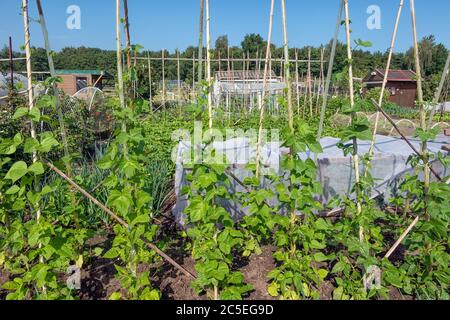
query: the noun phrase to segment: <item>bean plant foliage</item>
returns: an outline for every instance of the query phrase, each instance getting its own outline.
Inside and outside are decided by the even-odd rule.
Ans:
[[[140,119],[142,113],[148,111],[148,104],[141,100],[130,100],[123,109],[115,99],[110,103],[116,119],[126,125],[126,130],[117,130],[105,154],[97,163],[98,168],[107,172],[107,178],[100,183],[108,195],[106,204],[126,222],[128,228],[118,224],[112,226],[115,236],[110,249],[105,253],[101,247],[94,248],[94,253],[86,248],[86,241],[99,234],[99,228],[104,221],[93,221],[84,202],[74,199],[74,192],[63,180],[53,178],[47,167],[47,162],[53,162],[64,171],[71,162],[74,166],[79,155],[73,154],[65,157],[55,158],[61,151],[62,147],[52,118],[43,115],[42,109],[51,110],[55,108],[54,95],[42,95],[32,109],[18,106],[12,119],[19,121],[29,128],[32,123],[46,123],[35,137],[25,135],[25,129],[11,137],[2,138],[0,142],[0,268],[7,272],[11,280],[3,284],[2,288],[8,292],[6,299],[14,300],[27,299],[78,299],[79,289],[67,285],[67,270],[74,267],[80,271],[94,255],[114,260],[118,278],[123,289],[111,295],[110,299],[160,299],[160,293],[150,285],[149,271],[138,272],[140,263],[149,263],[155,261],[155,253],[144,244],[143,240],[152,241],[156,233],[156,226],[151,223],[151,195],[146,192],[144,186],[149,174],[145,169],[149,162],[143,153],[144,137]],[[84,180],[75,169],[73,179],[83,186]],[[50,88],[56,79],[49,78],[45,83]]]
[[[143,148],[145,138],[139,117],[139,113],[149,108],[147,103],[147,107],[142,108],[143,100],[131,101],[123,108],[117,99],[113,105],[115,110],[114,115],[118,121],[125,124],[126,129],[119,128],[105,155],[97,164],[100,169],[109,170],[110,174],[103,184],[109,188],[108,204],[128,224],[128,228],[120,224],[114,226],[115,237],[110,250],[103,255],[107,259],[118,259],[123,263],[115,265],[119,281],[126,292],[123,298],[152,300],[159,299],[159,292],[151,287],[149,276],[149,271],[138,272],[139,263],[150,263],[154,261],[154,252],[147,247],[142,238],[152,242],[156,233],[156,225],[150,223],[151,219],[150,205],[152,200],[150,194],[143,190],[147,174],[145,170],[147,159],[144,155]],[[116,292],[109,298],[114,299],[122,299],[122,293]],[[132,68],[128,75],[132,82],[134,72]]]
[[[244,283],[244,277],[242,273],[231,269],[236,255],[240,254],[244,245],[244,233],[239,229],[229,213],[220,204],[219,199],[231,199],[229,191],[230,182],[228,177],[225,173],[226,165],[208,164],[215,163],[208,158],[192,166],[192,172],[187,178],[191,183],[189,188],[185,188],[184,193],[188,196],[189,204],[185,211],[189,227],[186,233],[192,241],[192,255],[196,262],[195,268],[197,272],[197,279],[191,284],[198,293],[206,291],[212,292],[211,297],[231,300],[242,299],[243,295],[253,288],[249,285]],[[202,95],[199,101],[199,107],[204,106],[206,102],[205,95],[208,89],[208,84],[204,82]],[[196,147],[203,151],[213,142],[211,140],[202,145]],[[209,153],[214,157],[214,148]]]
[[[20,133],[15,134],[13,138],[5,138],[0,141],[0,157],[0,243],[1,247],[0,266],[12,275],[11,281],[5,283],[2,287],[10,292],[5,299],[73,299],[73,292],[60,279],[60,274],[64,274],[69,265],[74,264],[81,268],[83,264],[82,246],[89,234],[89,230],[85,228],[75,228],[73,213],[79,209],[72,206],[66,206],[62,209],[54,196],[58,188],[66,188],[60,182],[46,183],[45,177],[48,173],[46,169],[45,158],[60,145],[55,134],[50,131],[43,131],[33,137]],[[40,107],[54,108],[52,96],[43,95],[32,110],[25,107],[18,107],[13,118],[28,124],[39,121],[48,122],[47,118],[41,115]],[[69,201],[69,192],[68,188],[65,199]]]
[[[390,201],[404,207],[403,199],[410,199],[403,214],[393,214],[378,205],[370,193],[376,182],[370,174],[371,157],[365,154],[361,159],[361,181],[352,187],[352,194],[341,199],[336,198],[325,206],[318,199],[322,192],[322,185],[318,182],[316,162],[311,158],[302,159],[296,155],[308,150],[314,154],[320,154],[322,149],[313,131],[304,120],[298,119],[294,133],[286,130],[284,146],[290,149],[290,154],[283,157],[281,173],[270,173],[261,178],[252,175],[243,181],[247,191],[240,194],[233,194],[227,191],[231,177],[223,166],[213,166],[202,163],[193,167],[188,179],[190,186],[185,189],[190,204],[185,212],[189,226],[187,233],[193,240],[192,254],[197,261],[196,268],[200,276],[194,285],[199,291],[211,289],[222,291],[221,298],[234,298],[245,297],[247,286],[242,287],[242,277],[229,269],[233,258],[226,255],[231,252],[244,257],[261,253],[261,246],[272,243],[276,248],[273,258],[277,266],[267,274],[268,283],[267,290],[271,297],[285,299],[316,299],[327,298],[348,300],[390,298],[395,290],[402,295],[430,299],[448,299],[448,224],[449,220],[448,203],[449,185],[443,182],[432,182],[428,198],[424,198],[423,183],[417,175],[409,176],[400,184],[399,193]],[[366,118],[355,116],[351,125],[343,129],[339,134],[342,140],[339,145],[345,155],[354,153],[352,140],[371,141],[372,131]],[[403,243],[401,249],[403,253],[394,257],[385,258],[387,252],[417,214],[423,218]],[[249,214],[241,219],[238,225],[220,205],[220,199],[231,199],[248,209]],[[339,205],[346,207],[339,218],[322,217],[319,213]],[[422,131],[418,129],[417,136],[424,141],[435,139],[436,131]],[[422,165],[419,157],[411,157],[409,162],[419,173]],[[434,160],[441,162],[444,167],[448,166],[448,159],[439,154]],[[270,181],[271,188],[263,187],[262,180]],[[352,114],[357,110],[347,108],[343,113]],[[247,169],[256,174],[254,166],[249,165]],[[423,216],[423,209],[428,208],[429,216]],[[240,281],[230,283],[229,276]],[[331,297],[324,292],[331,287]],[[229,296],[230,289],[239,294]],[[361,206],[361,211],[357,209],[356,198]],[[375,270],[379,270],[379,283],[375,283],[378,274]],[[270,203],[280,203],[273,207]]]
[[[233,192],[231,186],[234,179],[227,165],[214,164],[207,158],[186,167],[188,186],[181,191],[188,201],[184,214],[184,225],[180,235],[188,244],[176,250],[186,250],[195,262],[195,279],[190,283],[196,293],[212,299],[240,300],[248,298],[254,289],[240,268],[240,263],[261,254],[266,246],[274,247],[273,268],[267,271],[267,293],[275,299],[373,299],[390,298],[393,293],[418,299],[449,299],[448,286],[450,282],[448,229],[450,216],[448,176],[433,180],[427,189],[420,174],[425,168],[424,158],[448,168],[449,160],[443,154],[412,156],[407,161],[415,171],[400,181],[390,201],[394,210],[378,204],[371,193],[376,181],[371,175],[371,156],[361,155],[361,180],[346,197],[336,197],[326,205],[320,201],[324,188],[318,180],[318,162],[313,159],[323,151],[316,137],[315,119],[297,115],[293,131],[285,127],[285,99],[280,99],[281,110],[279,118],[266,120],[265,125],[282,129],[283,146],[290,152],[282,157],[280,172],[265,172],[258,177],[254,164],[246,166],[250,175],[241,182],[245,191]],[[153,177],[151,158],[165,159],[170,156],[168,122],[177,127],[198,120],[205,122],[206,97],[210,83],[202,83],[197,104],[186,108],[178,117],[167,111],[152,113],[147,101],[128,95],[123,106],[117,98],[110,99],[107,106],[112,110],[117,125],[105,150],[88,165],[97,169],[99,181],[93,184],[81,168],[80,154],[63,156],[58,124],[48,111],[56,109],[53,94],[42,95],[31,110],[18,100],[11,118],[16,124],[0,138],[0,272],[8,274],[8,281],[2,284],[6,299],[80,299],[80,290],[66,285],[68,267],[83,270],[95,259],[105,259],[113,264],[120,287],[106,298],[113,299],[160,299],[162,294],[153,280],[149,267],[161,262],[160,257],[146,244],[159,242],[162,231],[155,221],[155,202],[160,208],[162,201],[148,183]],[[106,204],[123,222],[97,216],[92,203],[80,197],[66,182],[49,171],[47,163],[52,163],[62,170],[72,167],[71,178]],[[339,145],[344,155],[355,153],[353,140],[370,141],[373,132],[366,118],[354,116],[352,124],[333,133],[341,138]],[[416,216],[419,220],[392,255],[384,256]],[[248,215],[236,218],[223,205],[226,199],[247,209]],[[108,246],[87,247],[86,242],[99,234],[102,229],[109,238]],[[212,139],[207,139],[195,147],[201,153],[216,158]],[[217,124],[220,128],[250,126],[259,122],[250,116],[245,124],[238,124],[239,118]],[[439,131],[417,129],[416,138],[423,142],[434,140]],[[353,114],[360,110],[362,103],[351,109],[343,98],[338,104],[340,113]],[[125,75],[126,86],[136,80],[136,71],[132,67]],[[322,214],[336,207],[343,207],[341,215],[330,217]],[[374,270],[380,270],[380,283],[368,283]],[[41,124],[34,137],[29,133],[31,124]],[[57,79],[47,79],[46,85],[49,89]],[[308,151],[311,157],[297,156]]]

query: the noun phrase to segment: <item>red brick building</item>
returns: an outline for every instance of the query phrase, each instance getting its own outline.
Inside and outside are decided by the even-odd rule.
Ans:
[[[416,72],[409,70],[389,70],[388,76],[386,90],[390,95],[390,101],[402,107],[410,108],[414,108],[416,99],[417,89]],[[381,89],[384,77],[385,70],[380,69],[376,69],[368,75],[362,80],[365,87],[364,91],[379,87]]]
[[[58,84],[59,88],[69,95],[73,95],[85,87],[89,87],[94,86],[102,90],[103,84],[103,80],[110,77],[106,72],[99,70],[57,70],[56,72],[57,76],[61,78],[63,82]]]

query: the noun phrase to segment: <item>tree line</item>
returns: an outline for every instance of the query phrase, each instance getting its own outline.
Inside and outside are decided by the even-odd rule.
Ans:
[[[96,48],[78,47],[67,47],[54,54],[54,61],[57,69],[89,69],[104,70],[114,76],[116,71],[115,51]],[[260,34],[247,34],[239,46],[229,46],[228,37],[225,35],[218,37],[212,50],[212,57],[223,60],[219,67],[219,62],[212,63],[213,70],[227,70],[226,58],[242,59],[249,56],[253,58],[260,57],[263,61],[265,54],[266,42]],[[438,83],[448,55],[448,49],[441,43],[437,43],[434,35],[429,35],[419,42],[423,76],[425,80],[425,97],[431,97]],[[364,48],[357,48],[354,52],[354,60],[353,65],[355,77],[362,78],[375,68],[384,68],[387,60],[387,52],[372,52]],[[324,50],[324,59],[327,60],[331,49],[331,42],[320,47],[289,48],[290,59],[294,59],[297,52],[299,60],[308,60],[308,51],[311,51],[311,60],[320,60],[322,50]],[[165,57],[176,58],[178,54],[182,58],[197,58],[198,47],[190,46],[183,51],[141,51],[136,56],[143,57],[161,58],[164,52]],[[335,76],[334,80],[339,85],[339,75],[345,72],[347,64],[346,47],[344,43],[338,42],[333,72]],[[414,57],[412,48],[406,51],[394,54],[391,69],[413,69],[414,63]],[[49,71],[45,49],[34,47],[32,51],[32,65],[33,71],[41,72]],[[181,61],[180,66],[181,80],[191,84],[194,76],[192,61]],[[162,80],[162,61],[153,60],[152,65],[152,83],[157,85]],[[177,80],[177,61],[165,61],[165,79],[170,80]],[[141,86],[148,86],[148,69],[146,61],[138,60],[138,65],[141,70],[142,81]],[[272,45],[272,58],[284,58],[283,48]],[[313,77],[320,77],[320,63],[312,63],[311,70]],[[299,75],[306,76],[308,69],[307,63],[300,63],[298,67]],[[25,62],[18,61],[13,64],[16,71],[25,71]],[[273,69],[278,75],[282,73],[282,64],[278,62],[272,64]],[[9,58],[9,49],[5,46],[0,52],[0,58]],[[242,70],[245,65],[241,62],[233,62],[233,70]],[[9,68],[8,63],[1,63],[0,72],[8,72]],[[21,57],[24,53],[18,52],[13,52],[14,57]],[[256,62],[251,62],[250,69],[256,69]],[[341,85],[345,87],[345,81],[341,81]],[[323,68],[327,69],[327,62]]]

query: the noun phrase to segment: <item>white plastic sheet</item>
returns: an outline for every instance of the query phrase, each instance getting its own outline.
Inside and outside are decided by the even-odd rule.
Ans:
[[[404,140],[397,138],[378,135],[376,141],[371,173],[375,180],[375,185],[372,196],[384,196],[384,201],[388,201],[392,191],[407,172],[413,173],[413,168],[407,164],[407,160],[414,153]],[[325,204],[335,196],[349,195],[354,181],[354,175],[351,155],[344,156],[343,151],[336,146],[340,140],[336,138],[326,137],[320,140],[324,152],[318,155],[318,178],[324,187],[324,194],[317,198]],[[215,142],[213,147],[218,152],[223,152],[230,161],[229,170],[242,181],[252,174],[246,168],[246,163],[255,158],[256,150],[247,138],[238,138],[222,142]],[[177,202],[172,211],[178,222],[183,223],[183,212],[187,204],[187,200],[181,193],[182,188],[188,184],[186,180],[187,171],[183,164],[183,156],[191,147],[190,142],[180,142],[178,149],[175,179],[175,189],[177,196]],[[289,151],[281,147],[279,142],[266,144],[262,149],[262,159],[264,166],[272,168],[280,175],[288,176],[279,167],[281,157]],[[221,204],[236,218],[246,214],[248,210],[238,203],[224,200]],[[435,141],[428,144],[429,152],[436,154],[441,151],[445,156],[447,153],[441,150],[442,146],[450,143],[450,137],[441,136]],[[361,156],[369,152],[370,141],[358,141],[358,151]],[[449,170],[436,161],[432,166],[442,177],[450,174]],[[231,186],[230,193],[245,192],[244,188],[236,181],[230,178]],[[310,158],[314,160],[314,154],[309,151],[298,155],[302,159]],[[420,151],[420,142],[416,139],[409,139],[416,148]],[[265,188],[272,188],[271,182],[265,179],[261,182]],[[270,205],[276,205],[273,199],[268,199]]]

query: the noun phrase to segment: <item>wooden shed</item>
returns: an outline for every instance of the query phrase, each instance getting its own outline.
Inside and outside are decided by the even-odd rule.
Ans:
[[[389,70],[388,76],[386,90],[390,95],[390,101],[402,107],[410,108],[414,108],[416,99],[417,89],[416,73],[411,70]],[[364,91],[379,87],[381,89],[385,73],[385,70],[380,69],[376,69],[369,74],[362,80],[365,87]]]
[[[73,95],[84,88],[94,86],[100,89],[104,88],[103,87],[103,80],[109,76],[105,71],[97,70],[57,70],[56,72],[57,76],[61,78],[63,82],[58,84],[59,88],[69,95]]]

